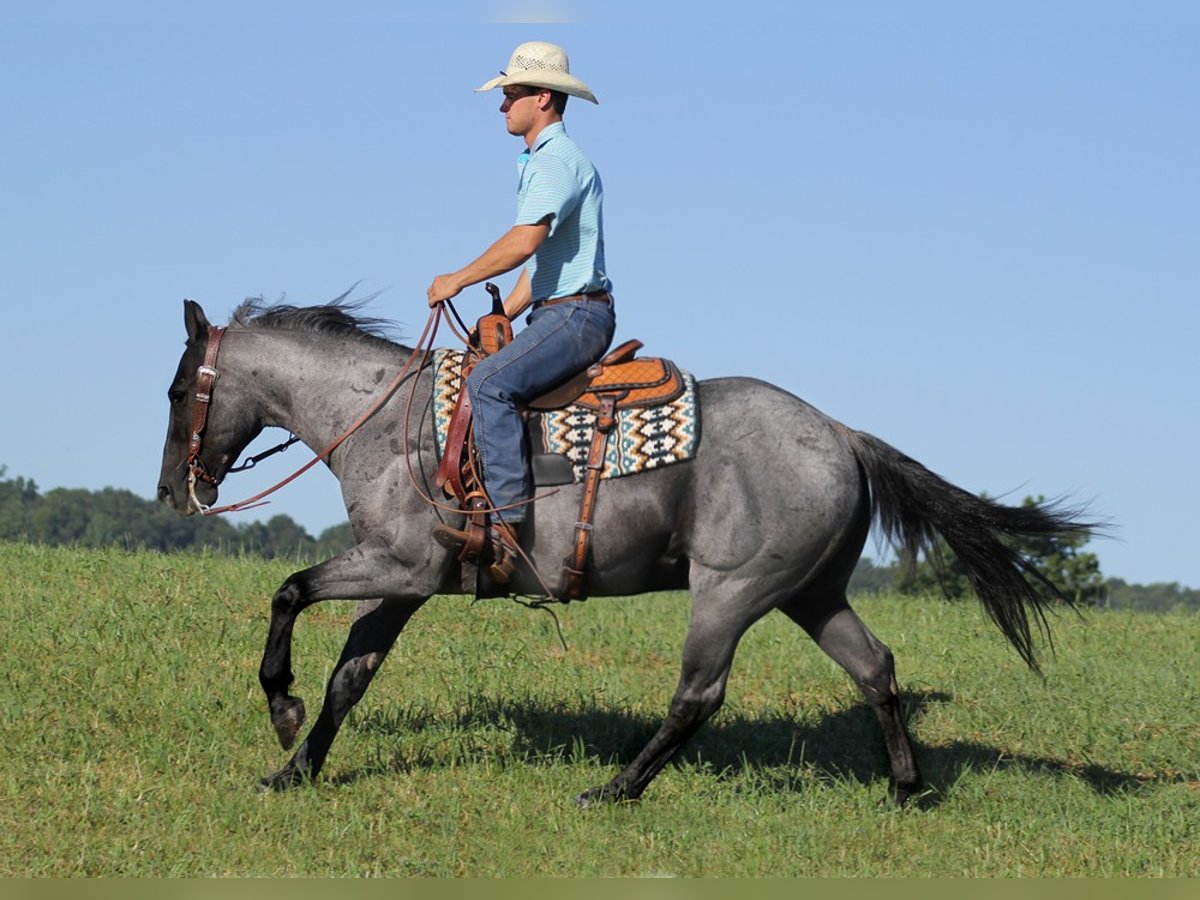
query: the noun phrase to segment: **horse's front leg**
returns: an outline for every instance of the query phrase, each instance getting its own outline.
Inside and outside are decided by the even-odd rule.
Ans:
[[[308,736],[285,767],[259,782],[259,790],[283,790],[317,776],[343,720],[353,706],[360,700],[399,634],[413,614],[424,603],[425,598],[414,599],[384,598],[360,602],[343,651],[327,685],[324,704]],[[272,704],[272,717],[278,733],[281,724],[275,719],[275,706]],[[304,707],[297,698],[289,698],[297,703]]]
[[[271,719],[280,743],[285,750],[292,747],[305,719],[305,708],[302,700],[290,694],[288,689],[294,680],[291,662],[291,647],[294,625],[299,613],[317,600],[305,587],[312,569],[292,574],[273,596],[271,607],[272,612],[266,645],[259,672],[259,680],[267,698]]]
[[[291,661],[291,646],[294,626],[299,613],[314,603],[330,599],[370,599],[382,596],[418,598],[416,609],[433,591],[433,587],[416,585],[412,579],[412,572],[396,556],[392,547],[381,539],[372,539],[325,562],[292,574],[273,596],[271,621],[259,673],[260,683],[266,695],[272,722],[279,740],[285,750],[292,747],[304,723],[306,710],[301,699],[290,694],[289,689],[294,679]]]

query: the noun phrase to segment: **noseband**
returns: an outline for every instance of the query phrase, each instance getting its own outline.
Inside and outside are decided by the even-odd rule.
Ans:
[[[195,488],[198,480],[216,485],[216,478],[208,470],[201,456],[203,434],[205,429],[214,386],[219,374],[216,363],[221,341],[226,331],[226,327],[210,325],[204,361],[197,371],[196,392],[187,456],[185,462],[188,468],[188,494],[191,502],[202,514],[210,508],[197,499]]]

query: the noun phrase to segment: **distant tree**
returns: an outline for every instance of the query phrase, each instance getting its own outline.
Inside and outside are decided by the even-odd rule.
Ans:
[[[125,489],[107,488],[97,491],[60,487],[41,494],[32,480],[4,478],[8,470],[0,466],[0,539],[54,545],[105,546],[166,551],[205,549],[220,553],[254,552],[267,557],[282,556],[315,561],[353,545],[348,525],[327,529],[328,538],[322,547],[299,525],[287,515],[276,516],[266,523],[252,522],[235,526],[225,518],[199,516],[181,517],[159,503],[140,497]]]
[[[326,559],[353,547],[358,543],[348,521],[325,529],[316,540],[316,554],[319,559]]]
[[[1100,605],[1114,609],[1127,609],[1148,612],[1200,612],[1200,590],[1181,587],[1178,583],[1128,584],[1120,578],[1112,578],[1105,582]]]
[[[30,537],[38,542],[56,545],[78,543],[84,534],[91,516],[87,496],[90,492],[71,489],[53,489],[32,506],[29,522]]]
[[[29,514],[40,498],[36,484],[32,481],[20,477],[10,480],[4,478],[7,472],[7,466],[0,466],[0,540],[14,541],[26,539],[29,527]]]
[[[853,573],[847,591],[851,594],[878,594],[891,592],[897,590],[898,572],[898,564],[893,562],[885,566],[878,565],[870,558],[864,557],[859,560]]]
[[[282,557],[287,558],[312,559],[315,555],[315,541],[305,530],[287,515],[280,514],[273,517],[265,523],[253,522],[242,525],[239,529],[241,544],[244,551],[258,554],[266,558]]]

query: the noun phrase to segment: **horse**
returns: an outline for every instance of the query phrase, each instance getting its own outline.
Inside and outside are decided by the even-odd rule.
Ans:
[[[849,607],[846,589],[873,522],[905,558],[937,550],[939,535],[957,556],[987,614],[1031,669],[1038,671],[1034,632],[1049,639],[1045,609],[1071,600],[1011,547],[1015,538],[1086,533],[1094,527],[1056,502],[1014,508],[958,488],[877,437],[844,425],[779,387],[748,377],[727,377],[697,382],[701,437],[693,460],[607,481],[596,505],[588,588],[592,598],[669,590],[686,591],[692,600],[678,683],[662,725],[633,760],[607,782],[577,795],[580,805],[637,799],[686,742],[722,705],[736,647],[748,628],[773,609],[785,614],[846,671],[878,718],[888,758],[888,799],[900,806],[925,790],[903,710],[892,652]],[[438,462],[429,414],[434,385],[430,367],[414,363],[416,351],[389,339],[385,322],[360,315],[360,305],[341,298],[323,305],[300,307],[249,300],[237,307],[227,328],[212,327],[199,303],[184,301],[186,345],[169,390],[170,415],[157,494],[163,504],[185,516],[211,510],[225,476],[249,443],[267,427],[285,428],[315,451],[345,437],[324,459],[340,486],[356,546],[288,577],[275,593],[259,677],[275,732],[284,751],[292,749],[305,724],[305,703],[292,693],[291,636],[299,613],[314,603],[334,599],[358,601],[343,650],[328,681],[318,717],[285,766],[257,782],[259,790],[284,790],[316,779],[347,712],[360,700],[407,622],[432,595],[463,593],[460,561],[430,537],[439,520],[461,527],[463,518],[430,501],[427,491]],[[527,559],[509,587],[516,594],[542,594],[538,570],[553,568],[567,555],[578,513],[581,485],[574,483],[536,501],[521,538]],[[354,418],[373,402],[378,407],[346,438]],[[218,330],[223,338],[218,359],[205,360]],[[403,372],[403,390],[388,379]]]

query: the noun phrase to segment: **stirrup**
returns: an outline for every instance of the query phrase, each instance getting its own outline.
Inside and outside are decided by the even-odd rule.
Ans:
[[[515,572],[519,559],[518,542],[511,526],[504,523],[490,523],[488,527],[488,539],[481,554],[466,553],[469,536],[467,531],[454,528],[442,522],[432,528],[431,533],[436,542],[447,549],[457,550],[462,561],[478,566],[487,565],[490,576],[498,583],[507,584]]]
[[[454,550],[460,550],[466,545],[468,538],[466,531],[454,528],[444,523],[440,523],[431,530],[432,536],[438,544],[447,549]]]

